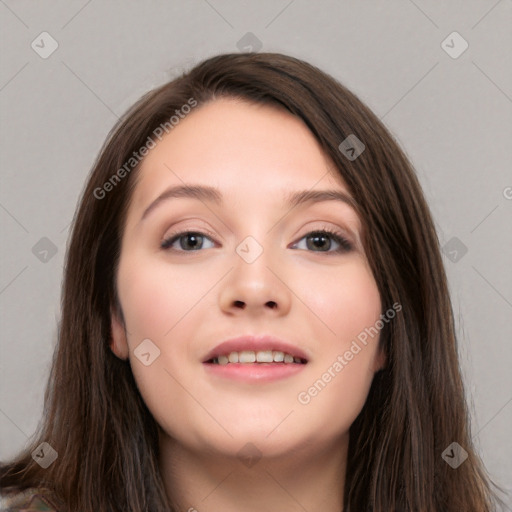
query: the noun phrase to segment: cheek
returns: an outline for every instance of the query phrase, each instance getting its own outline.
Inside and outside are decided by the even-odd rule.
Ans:
[[[132,371],[141,395],[157,421],[162,425],[169,421],[169,409],[182,412],[185,416],[192,414],[197,406],[183,390],[181,383],[187,383],[187,389],[191,387],[189,382],[190,378],[191,347],[187,341],[201,321],[201,307],[193,308],[212,285],[209,280],[219,279],[216,275],[209,279],[191,265],[187,268],[173,269],[170,265],[155,258],[150,259],[145,256],[138,256],[134,250],[128,259],[120,262],[118,277],[119,294],[126,323]],[[137,348],[145,338],[151,340],[160,351],[158,357],[146,367],[137,357]],[[171,429],[179,429],[181,424],[177,420]]]
[[[309,383],[309,387],[304,388],[298,396],[300,418],[305,422],[313,421],[317,424],[322,437],[329,439],[341,433],[346,433],[362,409],[367,398],[374,374],[368,363],[368,354],[361,352],[340,371],[336,371],[333,364],[335,359],[314,379]]]
[[[339,349],[341,343],[349,342],[367,327],[374,324],[381,314],[381,303],[378,288],[369,267],[361,260],[354,259],[339,268],[327,267],[321,271],[311,272],[303,272],[297,279],[297,285],[293,287],[299,291],[297,293],[308,307],[306,313],[311,317],[311,321],[319,326],[320,332],[325,333],[325,340],[336,344]]]
[[[139,337],[165,341],[166,335],[198,300],[208,288],[208,283],[198,277],[196,272],[184,272],[182,268],[177,271],[170,266],[160,261],[143,261],[134,257],[130,261],[122,262],[119,269],[119,293],[128,331],[132,336],[131,342],[136,343]]]
[[[181,432],[185,422],[178,420],[181,415],[193,417],[193,404],[179,383],[188,381],[182,374],[182,367],[188,344],[180,342],[187,339],[190,315],[181,321],[193,303],[197,302],[199,280],[195,283],[187,281],[185,272],[172,272],[170,266],[157,261],[144,261],[132,253],[130,259],[120,262],[118,278],[119,295],[126,323],[127,337],[130,354],[130,363],[135,381],[143,399],[155,420],[168,431],[179,432],[184,436],[186,431]],[[153,361],[153,352],[150,357],[151,363],[146,366],[137,356],[137,347],[146,339],[151,340],[159,350],[158,356]],[[180,415],[170,413],[180,411]]]
[[[325,328],[321,331],[327,333],[316,352],[315,372],[304,385],[297,399],[304,418],[330,418],[327,435],[347,430],[360,412],[365,402],[374,376],[376,356],[378,352],[379,332],[373,329],[381,314],[381,304],[379,291],[369,267],[361,262],[354,261],[339,269],[337,275],[333,276],[332,268],[325,277],[317,273],[314,280],[317,286],[307,286],[312,283],[312,278],[305,276],[303,282],[304,290],[310,290],[306,303],[322,319]]]

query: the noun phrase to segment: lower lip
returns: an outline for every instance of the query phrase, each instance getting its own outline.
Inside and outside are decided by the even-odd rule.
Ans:
[[[302,371],[307,364],[283,363],[231,363],[224,365],[209,363],[203,363],[208,373],[222,377],[239,381],[250,382],[270,382],[290,377]]]

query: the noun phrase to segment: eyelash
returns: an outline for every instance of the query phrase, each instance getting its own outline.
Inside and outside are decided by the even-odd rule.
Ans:
[[[316,252],[328,254],[338,254],[350,252],[353,248],[352,244],[338,231],[328,228],[314,230],[304,235],[299,241],[300,241],[314,234],[322,234],[329,235],[340,247],[333,251],[307,251],[310,252]],[[206,231],[206,233],[188,230],[174,233],[172,233],[165,239],[161,243],[161,248],[165,250],[184,253],[189,252],[199,252],[196,250],[189,251],[172,249],[171,247],[175,242],[185,235],[194,235],[208,238],[215,236],[210,232]]]

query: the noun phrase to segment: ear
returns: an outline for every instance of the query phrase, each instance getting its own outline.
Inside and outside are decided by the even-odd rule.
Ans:
[[[127,360],[129,355],[129,349],[126,334],[126,330],[124,324],[119,317],[118,313],[111,308],[111,332],[110,347],[113,353],[119,358],[123,360]]]

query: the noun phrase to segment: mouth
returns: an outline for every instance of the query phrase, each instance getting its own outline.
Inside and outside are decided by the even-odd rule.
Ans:
[[[248,350],[239,352],[234,351],[227,354],[223,354],[206,361],[206,363],[224,365],[237,363],[244,364],[271,364],[275,363],[294,364],[306,364],[308,360],[284,352],[275,350],[253,351]]]
[[[249,336],[229,340],[219,345],[211,351],[203,361],[203,364],[210,374],[226,378],[251,382],[267,382],[291,376],[300,371],[308,364],[307,355],[299,348],[272,337],[264,336],[257,337]]]

